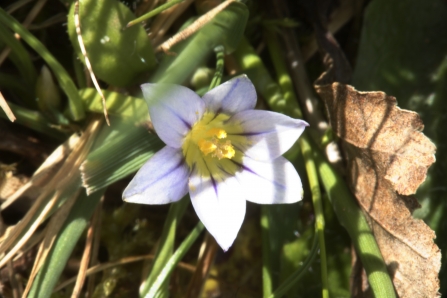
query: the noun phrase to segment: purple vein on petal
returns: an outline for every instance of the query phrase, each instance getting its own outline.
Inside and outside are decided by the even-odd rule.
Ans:
[[[190,130],[192,129],[192,126],[178,114],[177,113],[176,111],[172,109],[167,105],[163,105],[163,106],[176,116],[179,120],[180,119],[183,124]]]
[[[183,166],[185,162],[186,161],[182,158],[173,168],[169,170],[163,175],[159,177],[157,177],[159,178],[152,183],[154,183],[162,179],[168,175],[172,172],[176,170],[182,166]]]
[[[240,79],[236,79],[238,80],[235,80],[234,84],[232,84],[231,88],[228,92],[224,97],[221,102],[222,103],[221,105],[222,107],[224,103],[227,99],[232,93],[235,89],[239,83],[240,81]],[[221,109],[220,107],[219,111]]]
[[[244,170],[249,172],[261,178],[270,182],[276,186],[281,188],[284,189],[286,188],[286,185],[281,184],[274,180],[273,181],[266,178],[260,175],[256,172],[244,165],[233,160],[231,160],[232,162],[240,167]]]
[[[214,178],[210,172],[210,176],[211,182],[212,183],[217,199],[218,197],[218,195],[217,184]]]
[[[234,133],[228,133],[229,136],[257,136],[270,133],[272,132],[276,132],[276,130],[272,130],[270,131],[254,132],[250,132]]]

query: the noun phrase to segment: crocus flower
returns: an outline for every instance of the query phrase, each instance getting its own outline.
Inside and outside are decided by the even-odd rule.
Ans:
[[[296,141],[308,124],[303,121],[270,111],[254,110],[257,98],[254,86],[246,76],[239,76],[209,91],[201,98],[193,91],[183,86],[162,84],[142,84],[143,93],[148,105],[150,117],[155,130],[160,138],[166,145],[144,164],[124,191],[123,198],[126,202],[146,204],[165,204],[178,201],[189,191],[192,204],[199,218],[224,251],[233,243],[244,219],[246,208],[246,200],[261,204],[294,203],[302,199],[302,186],[300,178],[293,165],[282,156]]]

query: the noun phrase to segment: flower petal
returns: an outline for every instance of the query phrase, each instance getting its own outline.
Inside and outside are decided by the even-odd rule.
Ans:
[[[301,180],[294,166],[287,160],[283,157],[279,157],[271,162],[256,161],[248,157],[244,157],[242,168],[243,170],[235,174],[244,191],[246,200],[260,204],[285,204],[294,203],[302,199],[303,192]]]
[[[296,141],[308,125],[307,122],[278,113],[268,111],[254,110],[239,112],[227,121],[228,129],[226,129],[229,138],[236,147],[246,155],[257,160],[272,160],[280,156],[288,150]]]
[[[245,216],[246,204],[241,187],[235,177],[231,176],[221,181],[217,181],[210,177],[202,177],[195,172],[190,176],[189,185],[191,200],[194,208],[198,216],[209,232],[213,236],[225,252],[233,243],[241,226]]]
[[[183,86],[168,84],[143,84],[141,87],[148,106],[150,116],[154,127],[159,137],[169,146],[175,148],[180,148],[182,144],[184,136],[190,131],[192,127],[202,116],[205,110],[205,103],[195,92]]]
[[[145,204],[166,204],[180,200],[188,192],[187,184],[189,173],[189,169],[183,160],[183,156],[180,150],[165,146],[144,164],[137,173],[123,192],[123,200],[127,202]]]
[[[208,111],[216,113],[216,114],[221,113],[231,115],[241,111],[253,109],[255,107],[257,99],[255,88],[246,75],[244,75],[232,79],[218,86],[206,93],[203,97]]]

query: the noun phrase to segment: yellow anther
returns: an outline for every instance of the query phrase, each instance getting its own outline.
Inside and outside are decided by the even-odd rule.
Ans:
[[[219,139],[222,139],[227,137],[227,134],[225,130],[218,128],[212,128],[207,131],[207,135],[212,136],[214,136]]]
[[[213,142],[204,139],[200,139],[202,140],[199,140],[198,145],[201,151],[206,155],[210,153],[215,151],[217,147],[217,145]]]
[[[235,153],[234,147],[232,146],[230,141],[226,141],[224,144],[218,144],[218,145],[213,155],[213,156],[218,158],[219,160],[223,158],[232,159],[230,158],[234,157]]]

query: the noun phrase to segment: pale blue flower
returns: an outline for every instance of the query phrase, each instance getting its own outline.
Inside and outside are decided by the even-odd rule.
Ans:
[[[211,90],[201,98],[193,91],[183,86],[160,84],[142,84],[143,94],[148,104],[150,117],[156,132],[166,146],[145,163],[124,191],[123,198],[126,202],[149,204],[165,204],[178,201],[189,191],[192,203],[197,215],[222,248],[226,250],[232,245],[244,219],[246,208],[246,200],[261,204],[294,203],[302,199],[302,186],[300,178],[293,165],[282,156],[296,141],[308,123],[278,113],[254,109],[257,99],[254,86],[245,75],[233,79]]]

